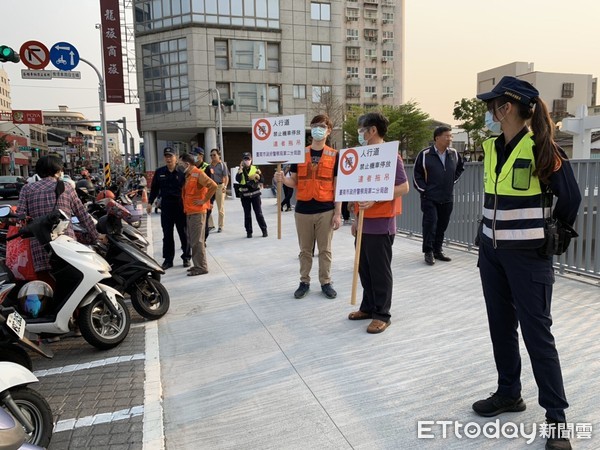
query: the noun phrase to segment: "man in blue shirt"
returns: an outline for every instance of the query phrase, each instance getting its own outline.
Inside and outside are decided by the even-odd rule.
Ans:
[[[159,196],[161,197],[161,224],[163,231],[163,255],[164,261],[161,267],[165,270],[172,267],[175,253],[175,245],[173,233],[175,226],[181,242],[183,266],[190,267],[191,253],[187,237],[186,218],[183,207],[182,188],[185,182],[185,174],[177,169],[177,157],[172,147],[164,147],[164,158],[166,165],[157,169],[152,180],[150,195],[148,201],[147,211],[150,215],[154,200]]]

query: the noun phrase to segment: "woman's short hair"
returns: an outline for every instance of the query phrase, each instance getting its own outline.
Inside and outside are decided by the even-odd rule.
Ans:
[[[51,155],[47,155],[39,158],[36,164],[36,173],[42,178],[54,176],[63,169],[63,162],[61,158],[57,156]]]
[[[310,125],[322,123],[326,124],[329,129],[332,130],[333,128],[333,124],[330,118],[327,114],[319,114],[314,117],[311,121]]]

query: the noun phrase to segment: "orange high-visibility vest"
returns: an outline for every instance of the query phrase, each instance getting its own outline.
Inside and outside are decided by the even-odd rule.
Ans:
[[[184,210],[185,214],[193,214],[205,212],[211,207],[210,201],[205,203],[202,205],[198,205],[193,202],[196,200],[202,200],[205,198],[208,188],[198,184],[198,180],[203,178],[210,179],[203,170],[193,167],[191,173],[186,176],[186,181],[182,193]]]
[[[327,146],[324,147],[323,152],[318,164],[314,168],[311,159],[311,146],[305,148],[305,163],[298,164],[297,169],[297,173],[298,179],[296,196],[298,200],[305,201],[316,200],[320,202],[334,202],[334,179],[335,175],[334,171],[336,160],[337,150]]]

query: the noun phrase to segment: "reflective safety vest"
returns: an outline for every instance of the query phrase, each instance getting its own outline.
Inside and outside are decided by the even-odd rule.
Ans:
[[[375,203],[372,207],[364,211],[364,218],[378,218],[393,217],[402,213],[402,203],[401,196],[397,198],[389,201],[379,201]],[[357,201],[354,206],[355,215],[359,215],[359,207]]]
[[[208,178],[208,176],[200,169],[193,167],[191,173],[186,176],[186,180],[182,192],[184,210],[185,214],[193,214],[205,212],[211,207],[210,201],[205,203],[202,205],[198,205],[194,203],[197,200],[202,200],[205,198],[208,188],[204,186],[199,185],[198,180],[204,177]]]
[[[305,162],[297,165],[297,189],[296,196],[297,200],[305,201],[309,201],[313,199],[320,202],[334,202],[334,179],[335,175],[334,171],[335,167],[337,151],[331,147],[325,146],[318,164],[314,166],[311,160],[311,146],[305,147]]]
[[[484,195],[482,239],[492,242],[494,248],[539,248],[544,240],[544,217],[549,217],[551,213],[550,208],[543,208],[543,195],[539,179],[533,175],[535,168],[534,142],[530,131],[521,140],[513,150],[501,170],[500,174],[496,174],[497,156],[495,145],[496,138],[487,139],[483,144],[484,156]]]

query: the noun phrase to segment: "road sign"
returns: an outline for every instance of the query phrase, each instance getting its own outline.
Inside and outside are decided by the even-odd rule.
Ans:
[[[79,54],[77,50],[73,45],[66,42],[58,42],[51,47],[50,52],[50,60],[54,66],[63,71],[69,71],[75,68],[79,62]]]
[[[268,118],[254,119],[252,127],[252,136],[253,164],[271,164],[287,162],[288,163],[300,163],[305,161],[305,115],[294,115]]]
[[[81,72],[77,71],[48,70],[30,70],[22,69],[21,74],[23,79],[51,79],[56,78],[81,79]]]
[[[43,43],[31,40],[24,43],[20,48],[19,54],[22,61],[25,65],[31,69],[37,70],[38,69],[42,69],[48,65],[50,58],[48,48]]]

